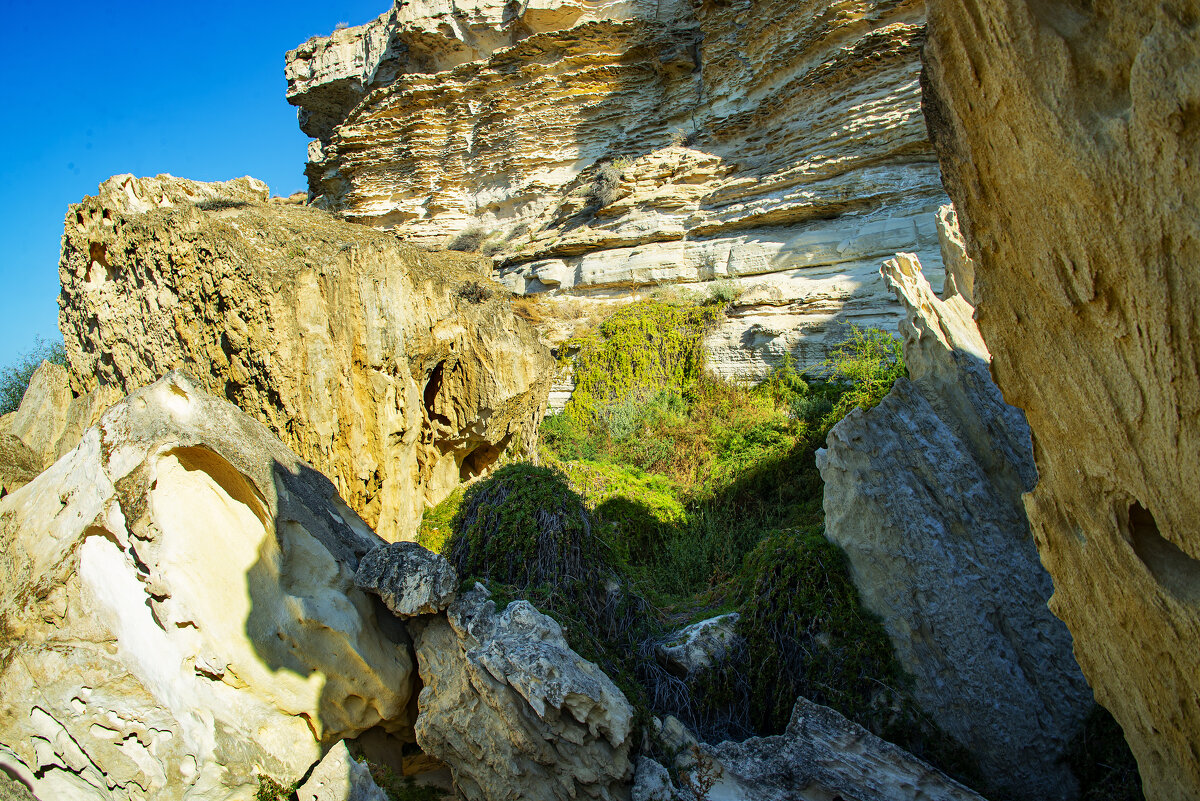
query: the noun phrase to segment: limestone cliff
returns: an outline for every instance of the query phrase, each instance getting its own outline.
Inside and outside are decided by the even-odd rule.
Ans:
[[[387,540],[410,536],[426,504],[437,502],[462,481],[487,471],[505,450],[529,447],[545,403],[553,363],[527,323],[514,317],[501,287],[491,282],[477,260],[461,254],[429,254],[365,227],[346,223],[316,209],[266,202],[266,187],[250,178],[222,184],[204,184],[162,176],[151,180],[119,175],[68,212],[62,250],[60,316],[75,388],[115,387],[127,393],[176,367],[187,367],[208,391],[230,400],[267,425],[335,483],[341,495]]]
[[[312,200],[357,222],[387,228],[415,242],[444,245],[459,233],[476,233],[507,286],[522,294],[556,290],[594,297],[661,285],[730,278],[743,292],[724,326],[709,339],[710,363],[729,376],[757,376],[788,351],[802,363],[818,362],[844,331],[834,323],[889,324],[901,315],[875,274],[878,261],[899,250],[919,252],[936,284],[939,261],[933,213],[944,197],[920,113],[919,58],[925,12],[920,0],[696,0],[529,1],[400,2],[373,23],[311,40],[287,55],[289,100],[300,107],[300,126],[313,138],[308,173]]]
[[[979,327],[994,358],[992,370],[1007,401],[1024,409],[1033,432],[1039,483],[1025,503],[1042,559],[1055,583],[1051,607],[1073,633],[1077,659],[1100,701],[1120,723],[1137,759],[1148,799],[1200,798],[1200,471],[1200,172],[1200,8],[1189,0],[1099,0],[1087,3],[1030,3],[1023,0],[929,0],[926,115],[976,268],[975,285]]]
[[[954,290],[943,299],[933,294],[916,258],[901,253],[882,270],[909,313],[901,328],[910,379],[901,378],[877,408],[853,411],[830,432],[827,448],[816,455],[825,486],[826,535],[844,550],[865,605],[881,617],[903,666],[914,678],[913,692],[926,714],[973,753],[996,798],[1064,800],[1078,797],[1078,785],[1062,759],[1091,705],[1091,693],[1071,655],[1071,635],[1046,607],[1052,583],[1038,559],[1020,497],[1036,483],[1028,428],[1020,411],[1004,404],[988,373],[989,355],[973,321],[970,300]],[[946,263],[970,263],[950,246]]]
[[[262,775],[286,785],[302,777],[331,743],[376,728],[412,739],[411,699],[415,677],[407,639],[377,617],[377,606],[352,583],[360,556],[382,543],[337,496],[331,484],[233,405],[207,395],[182,373],[173,373],[109,409],[76,447],[27,485],[0,500],[0,774],[16,775],[44,801],[131,799],[218,801],[251,798]]]

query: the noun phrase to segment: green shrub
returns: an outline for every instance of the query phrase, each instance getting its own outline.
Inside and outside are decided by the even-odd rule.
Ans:
[[[468,488],[453,523],[454,532],[446,550],[466,587],[478,580],[491,586],[499,598],[527,598],[541,611],[554,617],[562,626],[569,643],[581,655],[597,664],[635,700],[638,690],[629,677],[634,644],[651,623],[645,601],[631,587],[622,566],[609,546],[598,535],[593,516],[560,470],[518,462],[496,470],[490,477]]]
[[[296,792],[298,783],[286,787],[269,777],[260,777],[258,786],[255,795],[255,801],[285,801]]]
[[[878,404],[887,394],[897,379],[907,374],[901,341],[887,333],[875,328],[862,329],[850,323],[848,338],[832,350],[823,365],[829,372],[829,380],[845,387],[846,391],[838,400],[832,413],[838,421],[854,408],[868,409]]]
[[[478,226],[470,226],[451,238],[446,246],[448,250],[469,253],[477,252],[484,241],[488,239],[488,233],[482,228]]]
[[[417,534],[417,543],[436,553],[444,554],[452,532],[453,519],[458,512],[463,499],[464,489],[460,486],[445,499],[435,506],[425,510]]]
[[[65,347],[61,341],[47,341],[39,337],[31,350],[19,356],[15,362],[0,369],[0,415],[7,414],[19,408],[32,376],[44,360],[66,367],[67,363]]]
[[[704,334],[719,320],[720,310],[713,306],[682,306],[651,300],[626,306],[601,323],[596,329],[567,343],[564,353],[571,352],[576,386],[564,412],[584,423],[592,423],[605,407],[639,397],[646,398],[663,389],[683,397],[702,374],[703,362],[702,342]]]
[[[744,289],[729,279],[717,279],[708,284],[708,302],[726,306],[733,303],[744,294]]]
[[[905,681],[881,624],[862,607],[842,553],[824,538],[819,528],[796,531],[776,531],[766,536],[746,558],[735,584],[741,615],[736,631],[746,640],[746,653],[754,655],[733,668],[747,690],[749,722],[753,731],[774,733],[783,732],[798,694],[830,707],[879,732],[897,692]]]

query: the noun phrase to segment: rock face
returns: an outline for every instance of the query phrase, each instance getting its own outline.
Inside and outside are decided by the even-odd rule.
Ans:
[[[263,774],[288,785],[303,776],[329,743],[376,728],[411,738],[412,663],[404,640],[385,637],[370,599],[352,586],[359,557],[381,542],[338,497],[330,483],[283,446],[267,429],[176,371],[111,408],[72,451],[27,485],[0,501],[0,767],[26,781],[42,799],[248,799]]]
[[[1045,605],[1053,586],[1038,559],[1020,497],[1036,483],[1028,429],[1019,410],[1005,404],[988,373],[989,356],[972,319],[972,307],[963,295],[934,296],[913,255],[901,253],[882,270],[909,313],[902,330],[910,380],[901,378],[877,408],[853,411],[829,433],[828,447],[816,456],[825,484],[826,536],[845,551],[864,603],[882,619],[902,664],[915,679],[914,693],[926,714],[977,756],[981,770],[998,798],[1072,799],[1079,787],[1062,759],[1091,706],[1091,694],[1071,654],[1071,636]]]
[[[374,781],[367,766],[358,762],[353,758],[344,742],[340,742],[325,755],[309,777],[296,791],[298,801],[389,801],[388,796]]]
[[[1051,607],[1073,633],[1076,655],[1100,702],[1113,712],[1137,758],[1147,799],[1200,798],[1200,547],[1200,270],[1200,161],[1196,157],[1200,51],[1196,3],[1104,0],[1091,3],[1030,3],[1013,0],[930,0],[926,55],[928,123],[977,268],[975,284],[979,326],[994,358],[992,370],[1007,400],[1027,412],[1041,481],[1025,502],[1041,557],[1055,584]]]
[[[104,388],[75,397],[70,389],[68,373],[63,367],[44,361],[34,372],[18,410],[0,419],[0,497],[22,486],[78,444],[85,430],[96,422],[104,410],[121,398],[120,393],[111,388]]]
[[[802,698],[797,699],[787,730],[782,735],[697,747],[693,765],[680,773],[689,792],[676,792],[673,798],[748,798],[757,801],[804,801],[841,798],[845,801],[984,801],[980,796],[898,747],[875,736],[833,710]],[[662,775],[646,769],[646,789],[653,789],[657,798],[670,798],[661,791]]]
[[[578,656],[567,644],[557,623],[524,601],[514,601],[500,614],[481,585],[452,602],[446,613],[423,624],[411,625],[423,687],[418,702],[417,741],[426,752],[450,765],[458,792],[470,801],[513,799],[619,799],[627,797],[634,770],[629,757],[634,710],[621,692],[599,668]]]
[[[458,584],[458,576],[452,565],[442,556],[412,542],[399,542],[376,548],[362,559],[355,577],[356,586],[378,595],[391,612],[402,618],[426,614],[434,614],[444,609],[455,597]]]
[[[70,208],[63,245],[60,326],[65,334],[74,389],[84,392],[98,385],[130,391],[184,365],[208,391],[231,400],[270,427],[294,450],[331,478],[343,498],[389,541],[411,536],[426,504],[436,503],[463,480],[485,473],[506,449],[531,446],[554,368],[550,354],[469,256],[423,253],[383,233],[339,221],[316,209],[264,203],[265,187],[249,178],[223,184],[204,184],[172,178],[140,179],[122,176],[103,183],[98,194]]]
[[[442,246],[464,232],[484,241],[506,285],[520,293],[564,291],[595,297],[667,284],[730,278],[745,294],[710,343],[710,362],[718,372],[744,377],[761,373],[789,351],[803,364],[821,360],[831,342],[844,338],[839,321],[889,325],[900,313],[875,275],[877,261],[899,250],[918,251],[932,270],[939,263],[933,213],[944,197],[920,113],[919,58],[925,11],[920,0],[703,0],[620,0],[602,3],[544,0],[514,4],[491,0],[398,2],[375,22],[309,41],[287,55],[288,96],[312,142],[307,170],[312,200],[355,221],[393,230],[412,241]]]

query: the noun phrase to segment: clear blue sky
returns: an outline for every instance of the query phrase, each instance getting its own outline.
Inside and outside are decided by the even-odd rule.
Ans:
[[[3,191],[0,239],[0,367],[31,348],[36,336],[57,339],[57,266],[63,221],[68,204],[95,193],[98,184],[113,174],[153,175],[163,173],[201,180],[222,180],[249,174],[267,182],[273,193],[285,195],[306,188],[303,173],[307,141],[296,124],[295,109],[285,101],[284,53],[311,36],[329,34],[340,21],[358,26],[388,10],[391,0],[204,2],[39,3],[1,0],[6,36],[0,55],[0,106],[5,112],[0,131],[0,187]]]

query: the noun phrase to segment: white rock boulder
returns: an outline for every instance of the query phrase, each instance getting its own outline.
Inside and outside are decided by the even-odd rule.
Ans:
[[[111,408],[73,450],[24,487],[0,500],[0,769],[23,778],[41,799],[249,799],[263,776],[287,785],[303,777],[328,745],[374,727],[411,737],[408,707],[414,678],[407,647],[383,635],[372,600],[352,585],[359,558],[381,542],[339,498],[330,482],[289,451],[268,430],[227,402],[206,395],[185,375],[176,371]]]

